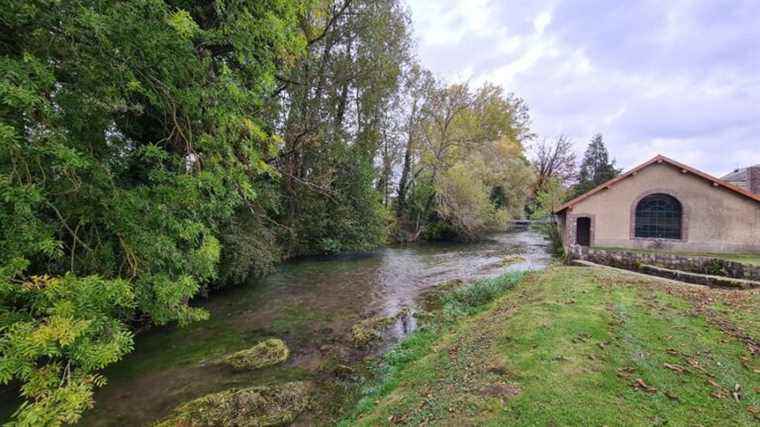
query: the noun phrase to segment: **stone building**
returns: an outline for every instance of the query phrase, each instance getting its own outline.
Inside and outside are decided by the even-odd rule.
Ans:
[[[578,245],[584,246],[656,249],[691,252],[760,252],[760,195],[752,193],[755,172],[749,167],[747,187],[739,186],[714,177],[661,155],[660,155],[568,202],[554,212],[561,228],[565,246]]]
[[[722,180],[751,192],[756,195],[760,194],[760,164],[746,168],[733,170],[733,172],[721,178]]]

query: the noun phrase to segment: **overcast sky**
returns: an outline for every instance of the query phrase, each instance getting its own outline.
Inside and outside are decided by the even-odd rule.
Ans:
[[[450,81],[468,80],[475,85],[489,80],[525,99],[530,107],[534,131],[542,138],[565,134],[572,138],[580,154],[594,133],[601,132],[612,156],[626,169],[659,153],[719,176],[741,166],[760,163],[760,0],[525,0],[408,0],[415,30],[419,60],[440,77]]]

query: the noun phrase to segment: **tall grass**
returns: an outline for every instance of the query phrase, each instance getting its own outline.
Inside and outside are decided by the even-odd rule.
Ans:
[[[513,287],[525,276],[525,272],[511,272],[494,278],[484,279],[446,293],[441,298],[443,305],[441,315],[433,318],[431,322],[423,325],[383,356],[379,364],[374,367],[375,378],[367,382],[362,391],[363,396],[348,415],[338,423],[338,427],[354,426],[361,415],[372,411],[379,400],[392,392],[399,384],[401,380],[400,373],[402,369],[428,355],[436,342],[456,325],[458,319],[475,314],[486,309],[488,304],[504,294]]]
[[[551,222],[538,224],[534,226],[536,230],[543,234],[549,241],[550,247],[549,245],[550,253],[556,258],[561,259],[565,259],[565,252],[560,228],[556,222],[550,221]]]
[[[524,275],[526,273],[520,272],[512,272],[493,278],[483,279],[475,282],[469,285],[455,290],[446,294],[442,298],[444,315],[449,318],[465,315],[472,315],[484,308],[484,306],[497,298],[516,285]]]

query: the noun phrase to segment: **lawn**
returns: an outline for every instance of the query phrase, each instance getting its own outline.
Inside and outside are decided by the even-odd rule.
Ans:
[[[595,247],[596,249],[633,252],[646,253],[672,253],[677,255],[690,256],[710,257],[747,264],[758,266],[760,266],[760,253],[721,253],[699,252],[683,252],[677,251],[673,252],[658,250],[612,247]]]
[[[760,315],[758,291],[732,291],[671,284],[607,270],[558,266],[528,276],[478,313],[453,322],[434,323],[422,329],[386,356],[383,377],[368,390],[344,425],[584,425],[757,425],[760,420]]]

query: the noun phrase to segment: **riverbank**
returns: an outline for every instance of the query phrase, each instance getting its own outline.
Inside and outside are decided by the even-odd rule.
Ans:
[[[759,291],[734,291],[675,285],[624,274],[583,268],[554,266],[542,273],[533,273],[483,311],[449,326],[433,326],[421,329],[386,356],[381,380],[365,390],[365,395],[343,425],[416,425],[421,424],[484,425],[755,425],[760,419],[760,314],[757,309],[760,298]]]
[[[171,326],[151,329],[136,338],[135,351],[103,372],[109,383],[95,394],[95,407],[86,413],[80,424],[89,426],[150,425],[166,417],[179,405],[205,395],[239,387],[266,386],[298,381],[314,382],[314,403],[296,422],[305,425],[329,425],[352,408],[370,367],[388,348],[414,330],[418,318],[410,316],[387,327],[379,340],[364,348],[356,348],[352,334],[353,325],[374,317],[393,317],[405,310],[415,311],[423,294],[441,284],[457,280],[471,282],[515,271],[541,269],[550,261],[543,236],[530,230],[497,234],[477,243],[423,243],[384,248],[369,254],[305,259],[286,263],[275,274],[239,287],[221,290],[202,304],[211,314],[210,319],[183,327]],[[268,338],[282,339],[291,351],[287,361],[278,365],[252,371],[230,369],[210,363],[228,354],[249,348]],[[2,413],[7,420],[15,405],[9,405]]]

